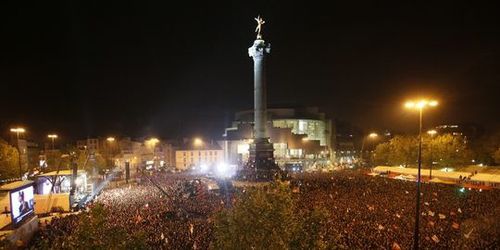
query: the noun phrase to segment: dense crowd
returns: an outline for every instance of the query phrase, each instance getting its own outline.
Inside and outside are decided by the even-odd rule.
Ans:
[[[105,189],[90,206],[89,210],[97,204],[103,205],[108,212],[106,222],[108,228],[123,228],[127,234],[127,238],[131,238],[139,232],[144,235],[145,241],[148,246],[154,249],[207,249],[211,241],[211,216],[224,207],[224,197],[203,188],[200,183],[196,185],[191,182],[192,178],[180,175],[171,175],[159,173],[154,175],[138,177],[138,182]],[[55,237],[64,237],[70,240],[75,220],[79,216],[75,215],[54,219],[48,226],[42,226],[42,230],[35,241],[42,239],[53,243]],[[109,235],[100,235],[105,238]],[[56,245],[51,248],[58,248]]]
[[[329,240],[342,247],[358,249],[378,248],[395,249],[409,249],[412,243],[415,209],[415,183],[378,177],[373,177],[350,171],[339,171],[332,174],[307,174],[296,177],[290,182],[298,210],[310,210],[316,207],[323,207],[330,211],[326,226]],[[144,232],[147,245],[153,249],[208,249],[213,238],[213,215],[237,199],[206,190],[202,187],[188,185],[193,178],[186,175],[156,174],[142,177],[139,182],[106,189],[95,199],[95,204],[101,204],[110,211],[106,223],[123,228],[128,235],[132,236],[138,232]],[[500,212],[500,190],[460,190],[455,186],[436,184],[422,184],[421,228],[421,247],[427,249],[451,248],[484,249],[498,247]],[[51,224],[43,229],[37,238],[52,239],[59,237],[69,238],[77,216],[68,216],[63,218],[53,220]]]
[[[207,194],[200,194],[196,197],[190,197],[189,190],[179,189],[181,180],[166,179],[161,185],[165,193],[160,192],[158,188],[152,185],[142,185],[125,187],[108,190],[99,196],[96,202],[102,203],[108,208],[113,211],[108,219],[117,225],[125,227],[128,234],[132,234],[137,231],[141,231],[146,232],[146,240],[148,245],[158,247],[176,246],[184,249],[201,247],[206,249],[210,241],[210,228],[207,223],[208,217],[220,207],[221,200],[217,197]]]
[[[389,179],[381,177],[375,177],[347,172],[337,172],[333,175],[310,175],[294,182],[295,186],[300,186],[299,203],[300,209],[311,209],[315,207],[324,207],[331,211],[331,218],[328,222],[328,233],[337,244],[348,248],[363,249],[385,248],[390,249],[408,249],[412,247],[415,221],[416,187],[416,182]],[[423,183],[421,190],[420,245],[423,249],[493,249],[498,247],[500,236],[500,190],[492,190],[488,191],[463,189],[456,186],[443,184]]]

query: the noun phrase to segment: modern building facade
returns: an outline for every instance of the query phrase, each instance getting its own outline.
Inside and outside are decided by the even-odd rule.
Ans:
[[[318,108],[311,107],[309,108],[276,108],[267,110],[267,122],[266,124],[269,137],[274,149],[274,156],[277,163],[282,167],[289,163],[314,164],[323,163],[332,160],[332,139],[333,135],[332,126],[332,121],[326,118],[325,114],[320,112]],[[235,118],[230,127],[225,129],[223,140],[219,142],[224,151],[224,158],[228,163],[241,165],[248,160],[249,154],[248,150],[253,141],[253,110],[236,112]]]

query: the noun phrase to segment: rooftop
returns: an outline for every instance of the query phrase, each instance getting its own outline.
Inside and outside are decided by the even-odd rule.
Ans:
[[[33,183],[33,181],[28,180],[25,180],[21,181],[17,181],[13,182],[0,186],[0,191],[6,191],[15,189],[21,187],[34,184]]]

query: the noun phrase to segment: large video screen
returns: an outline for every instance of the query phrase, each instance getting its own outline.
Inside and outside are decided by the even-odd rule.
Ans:
[[[11,208],[12,221],[15,225],[24,219],[26,217],[34,213],[34,190],[33,186],[28,186],[18,190],[10,192]]]

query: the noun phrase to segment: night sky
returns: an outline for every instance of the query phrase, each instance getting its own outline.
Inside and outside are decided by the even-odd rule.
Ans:
[[[191,136],[219,137],[236,111],[253,107],[253,64],[246,51],[255,38],[255,18],[259,13],[265,19],[264,38],[273,45],[268,64],[268,106],[317,106],[331,117],[347,121],[366,130],[377,129],[411,131],[416,129],[417,115],[403,109],[402,104],[407,98],[426,96],[437,98],[441,104],[437,109],[428,112],[425,117],[428,126],[444,123],[475,122],[492,128],[499,124],[500,64],[500,20],[497,6],[486,5],[485,1],[430,1],[426,3],[342,1],[336,4],[323,5],[312,1],[260,1],[202,1],[196,4],[190,1],[72,1],[66,0],[7,3],[0,3],[1,36],[0,75],[0,136],[8,136],[8,127],[19,124],[25,126],[34,138],[53,132],[72,139],[101,135],[160,136],[168,138]]]

